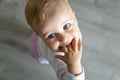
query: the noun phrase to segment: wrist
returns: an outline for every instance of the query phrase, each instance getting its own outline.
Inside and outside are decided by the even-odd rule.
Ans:
[[[73,65],[67,65],[67,68],[69,72],[76,76],[81,74],[83,71],[83,69],[81,64],[75,64]]]

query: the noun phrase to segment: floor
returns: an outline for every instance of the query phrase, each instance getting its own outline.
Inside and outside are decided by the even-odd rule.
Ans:
[[[119,64],[120,58],[120,36],[119,38],[120,32],[120,5],[120,0],[74,0],[76,1],[70,0],[71,4],[71,5],[74,9],[79,23],[79,26],[83,36],[83,51],[82,64],[84,65],[86,77],[86,80],[120,80],[120,62]],[[32,32],[32,31],[27,24],[25,20],[24,13],[24,9],[26,2],[26,0],[1,0],[0,3],[0,80],[57,80],[56,75],[54,71],[50,65],[42,65],[38,63],[35,59],[30,56],[29,51],[29,38]]]

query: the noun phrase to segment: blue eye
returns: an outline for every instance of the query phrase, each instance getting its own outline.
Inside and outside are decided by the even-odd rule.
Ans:
[[[51,33],[48,37],[49,39],[50,37],[50,39],[55,37],[55,33]]]
[[[70,23],[68,23],[64,25],[63,28],[66,29],[70,28],[71,24],[70,26]]]

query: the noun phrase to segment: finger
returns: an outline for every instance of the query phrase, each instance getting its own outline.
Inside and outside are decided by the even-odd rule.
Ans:
[[[72,45],[70,43],[67,47],[69,53],[73,53]]]
[[[68,51],[67,47],[62,47],[61,50],[66,53],[68,52]]]
[[[72,41],[72,48],[74,52],[75,50],[75,37]]]
[[[60,55],[55,55],[54,57],[63,61],[64,61],[64,56]]]
[[[77,51],[78,47],[78,42],[76,38],[74,38],[72,44],[74,52],[75,51]]]
[[[81,54],[82,52],[82,45],[79,40],[78,45],[78,50]]]

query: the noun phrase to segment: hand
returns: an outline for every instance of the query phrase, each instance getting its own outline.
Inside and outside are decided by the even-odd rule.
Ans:
[[[65,53],[65,55],[63,56],[59,55],[55,55],[55,58],[57,58],[61,60],[67,64],[69,65],[80,64],[80,62],[82,54],[82,45],[79,40],[76,40],[76,38],[74,38],[71,43],[67,46],[61,48],[61,51]]]
[[[77,41],[75,37],[69,45],[62,48],[60,49],[66,54],[63,56],[59,55],[55,55],[55,58],[57,58],[61,60],[68,65],[67,66],[67,67],[69,71],[70,72],[74,74],[77,74],[82,72],[81,63],[80,64],[82,53],[82,45],[78,39]]]

